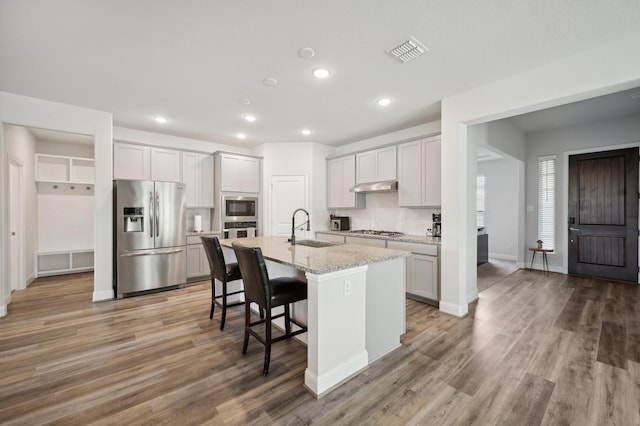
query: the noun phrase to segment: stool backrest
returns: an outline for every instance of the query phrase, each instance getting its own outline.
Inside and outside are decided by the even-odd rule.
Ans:
[[[212,277],[217,279],[222,282],[225,281],[226,269],[226,265],[223,253],[222,248],[217,237],[210,237],[200,236],[201,240],[205,249],[209,263],[211,273]]]
[[[271,309],[271,292],[269,284],[269,278],[265,262],[260,247],[248,247],[239,245],[234,242],[233,247],[243,280],[245,296],[246,300],[254,302],[266,309]]]

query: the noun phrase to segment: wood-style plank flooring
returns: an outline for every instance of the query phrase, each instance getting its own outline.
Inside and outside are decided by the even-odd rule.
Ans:
[[[407,333],[401,338],[404,345],[318,401],[302,388],[307,349],[295,340],[274,344],[269,377],[261,375],[263,346],[251,339],[247,356],[241,356],[243,316],[241,307],[230,309],[224,331],[219,330],[219,312],[209,321],[209,282],[197,283],[178,290],[115,301],[91,303],[92,274],[82,274],[37,280],[26,290],[13,293],[8,316],[0,320],[0,424],[178,424],[302,424],[537,425],[640,425],[640,286],[599,280],[519,270],[482,292],[466,318],[460,319],[443,314],[432,307],[407,299]]]

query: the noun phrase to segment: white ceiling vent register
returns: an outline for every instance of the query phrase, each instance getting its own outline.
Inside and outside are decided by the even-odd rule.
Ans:
[[[392,48],[386,52],[399,62],[405,63],[429,51],[429,49],[427,48],[414,38],[410,36],[409,40],[406,41],[397,46]]]

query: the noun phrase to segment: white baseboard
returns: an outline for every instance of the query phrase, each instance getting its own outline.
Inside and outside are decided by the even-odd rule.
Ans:
[[[368,352],[365,350],[347,361],[339,365],[330,371],[319,376],[307,368],[305,371],[305,386],[315,395],[319,397],[340,384],[346,381],[368,366]]]
[[[477,300],[478,299],[478,295],[477,286],[475,291],[472,291],[467,294],[467,303],[471,303]]]
[[[517,255],[513,255],[496,253],[489,253],[488,255],[489,259],[504,260],[513,261],[517,261]]]
[[[0,317],[5,317],[7,314],[7,305],[5,304],[0,304]]]
[[[93,292],[93,302],[97,302],[101,301],[110,300],[114,299],[114,293],[112,289],[108,290],[96,291]]]
[[[468,314],[468,305],[466,304],[462,305],[458,305],[442,301],[439,301],[439,308],[441,312],[461,318]]]
[[[37,274],[34,272],[32,272],[27,278],[26,283],[26,287],[27,287],[37,278]]]

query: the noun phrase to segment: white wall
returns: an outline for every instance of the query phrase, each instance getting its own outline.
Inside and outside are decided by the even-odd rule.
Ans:
[[[34,155],[37,142],[33,135],[25,127],[12,125],[4,125],[4,136],[6,153],[20,160],[23,164],[24,200],[24,219],[25,223],[24,232],[24,260],[25,264],[24,276],[27,283],[35,278],[35,273],[34,254],[37,250],[38,227],[37,218],[37,189],[35,184]],[[6,166],[6,161],[2,163]]]
[[[559,272],[567,272],[565,267],[567,256],[567,220],[564,209],[567,203],[564,182],[568,181],[566,165],[564,160],[566,152],[585,150],[599,151],[603,148],[624,145],[640,145],[640,114],[627,116],[575,126],[527,134],[526,150],[527,154],[526,173],[526,204],[533,207],[533,211],[527,213],[526,240],[531,247],[537,239],[537,213],[538,209],[537,192],[537,163],[539,156],[556,155],[556,245],[554,254],[548,255],[550,269]]]
[[[468,313],[468,301],[477,294],[476,275],[476,242],[475,216],[471,207],[475,200],[476,144],[468,138],[467,127],[541,109],[547,108],[636,87],[640,84],[640,56],[635,54],[640,43],[640,35],[636,35],[578,55],[482,86],[442,100],[442,185],[443,189],[442,212],[450,228],[448,237],[443,239],[441,248],[442,290],[441,311],[462,317]]]
[[[277,175],[306,175],[307,190],[312,232],[318,229],[326,229],[329,218],[329,214],[326,208],[326,158],[334,153],[334,149],[328,146],[310,142],[301,142],[297,143],[269,143],[257,146],[251,154],[263,157],[263,210],[262,223],[264,235],[271,235],[271,177]]]
[[[496,259],[518,260],[518,220],[520,213],[518,199],[519,187],[518,174],[518,161],[510,158],[478,162],[477,175],[485,175],[485,229],[488,234],[489,256]]]
[[[95,226],[94,237],[96,249],[94,259],[94,301],[113,299],[112,278],[112,115],[109,113],[17,95],[0,91],[0,126],[11,124],[89,135],[94,137],[96,177],[94,193],[94,214]],[[7,264],[9,247],[8,224],[3,223],[0,229],[0,275],[0,303],[4,300],[8,291],[9,280]],[[0,209],[3,217],[8,217],[7,184],[8,169],[6,162],[4,131],[0,131],[0,173],[2,177],[0,185]],[[0,317],[6,315],[6,305],[0,304]]]
[[[524,133],[517,128],[510,120],[499,120],[487,123],[483,123],[468,127],[469,139],[473,140],[478,146],[485,145],[490,146],[491,150],[522,161],[526,160],[525,143],[526,141]]]

